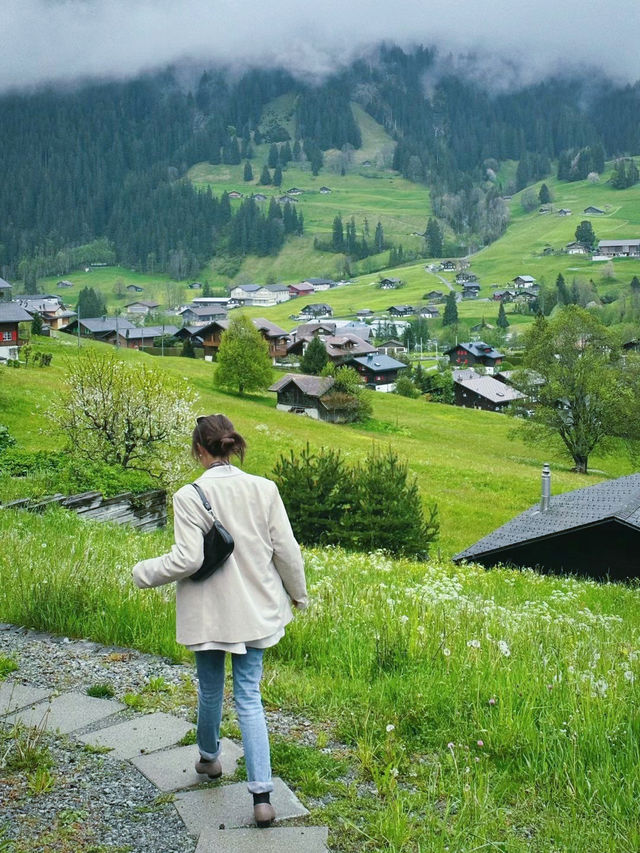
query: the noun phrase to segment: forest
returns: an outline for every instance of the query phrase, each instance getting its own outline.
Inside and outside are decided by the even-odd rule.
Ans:
[[[140,271],[164,271],[179,279],[194,275],[213,254],[276,253],[288,235],[302,233],[298,217],[272,208],[264,213],[248,203],[232,214],[228,198],[197,191],[184,177],[195,162],[245,164],[276,186],[289,159],[306,160],[315,175],[322,169],[325,150],[359,148],[360,132],[349,103],[356,101],[396,140],[393,167],[406,178],[430,186],[434,214],[457,234],[474,233],[487,244],[506,229],[508,214],[497,175],[504,160],[518,160],[517,189],[550,174],[554,161],[560,178],[571,181],[602,168],[604,158],[637,154],[640,150],[640,84],[622,87],[592,76],[552,79],[508,93],[494,94],[462,76],[433,75],[435,52],[421,47],[409,52],[389,46],[312,87],[284,71],[251,69],[238,76],[221,69],[208,69],[189,88],[170,70],[123,82],[96,83],[70,90],[49,89],[0,96],[3,156],[0,160],[0,273],[32,290],[41,275],[66,272],[81,263],[116,260]],[[283,126],[260,127],[264,106],[287,92],[295,94],[294,139]],[[252,163],[256,145],[270,142],[269,163]],[[621,187],[637,179],[637,170],[618,170]]]

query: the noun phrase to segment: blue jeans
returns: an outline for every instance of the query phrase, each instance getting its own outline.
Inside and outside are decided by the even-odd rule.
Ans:
[[[244,749],[249,791],[257,794],[273,791],[271,772],[269,743],[265,717],[260,694],[260,682],[262,675],[263,649],[248,647],[246,654],[232,654],[233,693]],[[198,681],[198,709],[197,742],[202,758],[212,760],[220,755],[219,735],[224,694],[225,664],[225,652],[216,650],[195,652]]]

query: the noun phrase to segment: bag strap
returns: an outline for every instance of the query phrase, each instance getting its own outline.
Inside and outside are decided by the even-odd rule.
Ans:
[[[197,483],[193,482],[191,484],[198,494],[202,503],[207,511],[211,514],[214,520],[218,520],[217,519],[210,503],[206,497],[205,493]]]

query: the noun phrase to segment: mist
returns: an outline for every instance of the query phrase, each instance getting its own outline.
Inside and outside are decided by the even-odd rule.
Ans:
[[[490,85],[499,88],[532,82],[556,73],[597,67],[617,82],[633,82],[640,78],[640,52],[637,47],[638,0],[619,0],[609,13],[601,0],[523,0],[518,4],[505,0],[394,0],[390,3],[328,0],[308,6],[298,0],[246,1],[228,0],[3,0],[0,39],[0,90],[66,83],[93,78],[123,78],[178,63],[272,66],[281,66],[297,75],[310,78],[328,75],[384,40],[408,48],[417,44],[437,47],[442,64],[448,56],[456,70],[478,75]]]

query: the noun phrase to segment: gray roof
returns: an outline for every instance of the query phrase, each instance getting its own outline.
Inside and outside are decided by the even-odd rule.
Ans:
[[[278,392],[292,382],[304,393],[313,397],[322,397],[333,385],[335,380],[331,377],[323,377],[301,374],[287,374],[271,386],[268,390]]]
[[[211,317],[215,316],[226,317],[227,313],[227,309],[219,305],[199,305],[191,304],[177,313],[182,314],[189,312],[199,317]]]
[[[0,290],[8,290],[12,289],[12,285],[10,284],[5,280],[1,278],[0,279]]]
[[[312,303],[314,304],[309,304],[302,308],[300,312],[302,314],[310,312],[325,311],[332,312],[332,307],[325,303]]]
[[[255,292],[263,287],[262,285],[254,284],[246,284],[242,285],[237,285],[232,288],[233,290],[240,289],[246,292]]]
[[[116,332],[116,326],[119,332],[128,328],[136,330],[138,328],[129,321],[121,317],[115,318],[106,317],[104,318],[81,318],[78,323],[92,333],[99,333]],[[71,322],[75,325],[75,320]]]
[[[360,357],[355,357],[351,360],[356,362],[375,371],[379,370],[383,371],[399,369],[407,367],[404,363],[387,355],[376,353],[370,356]]]
[[[623,240],[617,239],[608,239],[604,240],[600,240],[598,244],[599,247],[608,246],[618,247],[631,246],[640,246],[640,239],[627,239]]]
[[[280,284],[273,284],[271,285],[264,285],[264,289],[265,289],[271,292],[278,292],[289,291],[288,285]]]
[[[453,375],[453,379],[455,383],[494,403],[507,403],[524,397],[523,394],[511,386],[499,381],[491,376],[478,374],[473,371],[466,371],[454,371]]]
[[[267,333],[268,337],[289,337],[289,333],[276,324],[264,318],[252,318],[253,325],[259,330]]]
[[[550,537],[569,530],[582,528],[613,519],[633,528],[640,529],[640,473],[622,477],[551,497],[549,509],[542,513],[538,504],[525,511],[477,542],[454,556],[453,560],[458,561],[492,553],[508,547]]]
[[[179,329],[174,325],[165,325],[164,328],[160,325],[156,325],[154,326],[149,326],[136,328],[133,332],[130,328],[128,338],[153,338],[160,337],[164,335],[175,335]],[[126,330],[123,332],[119,330],[120,336],[127,338]]]
[[[32,320],[32,316],[21,306],[12,302],[0,302],[0,322],[4,323],[9,322],[29,322]]]
[[[470,342],[462,342],[452,347],[445,351],[445,355],[460,348],[463,348],[478,358],[485,357],[493,359],[504,358],[503,354],[499,352],[489,345],[482,341],[474,341]]]

